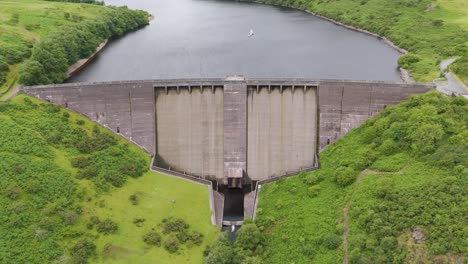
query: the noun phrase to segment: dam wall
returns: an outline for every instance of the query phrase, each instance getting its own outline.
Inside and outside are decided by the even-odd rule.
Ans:
[[[424,93],[431,89],[434,89],[434,85],[426,84],[393,83],[389,82],[356,82],[328,81],[326,82],[321,82],[318,95],[320,126],[319,130],[320,140],[319,144],[321,149],[339,139],[353,129],[361,124],[368,119],[376,115],[382,110],[388,106],[394,105],[414,94]]]
[[[206,178],[216,178],[217,175],[223,175],[223,130],[224,119],[223,104],[223,87],[217,87],[213,90],[209,89],[202,91],[201,87],[191,88],[191,92],[187,89],[171,89],[166,93],[164,88],[157,88],[155,108],[156,116],[156,138],[157,142],[156,147],[156,166]]]
[[[316,163],[315,155],[317,148],[317,87],[304,87],[293,89],[289,87],[282,90],[260,87],[259,91],[250,87],[247,100],[248,118],[248,164],[247,175],[254,175],[261,179],[267,179],[281,176],[296,171],[314,167]]]
[[[383,82],[293,79],[255,79],[231,78],[222,79],[155,80],[91,83],[85,83],[24,87],[22,91],[33,96],[61,105],[86,116],[139,145],[156,158],[154,166],[178,172],[184,175],[216,180],[225,184],[231,183],[237,187],[255,181],[267,180],[300,171],[318,168],[317,152],[337,140],[369,118],[374,116],[387,106],[393,105],[413,94],[423,93],[435,87],[431,85]]]
[[[155,143],[155,130],[154,121],[155,117],[154,104],[154,92],[153,81],[136,81],[132,82],[111,82],[89,83],[81,83],[48,85],[29,87],[24,87],[22,91],[28,94],[73,110],[102,125],[130,140],[137,144],[149,153],[154,155]]]

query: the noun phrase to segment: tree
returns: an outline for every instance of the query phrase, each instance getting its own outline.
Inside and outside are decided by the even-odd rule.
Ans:
[[[91,256],[95,255],[96,251],[96,247],[95,244],[85,239],[83,239],[79,241],[71,248],[70,249],[70,254],[74,259],[76,263],[83,264],[87,263],[87,259]]]
[[[210,247],[209,252],[205,260],[205,264],[231,264],[235,263],[234,261],[235,257],[233,249],[232,249],[227,237],[227,232],[223,232],[218,235],[218,236],[211,248]]]
[[[262,241],[262,235],[260,231],[256,225],[252,223],[253,224],[246,224],[241,227],[237,232],[236,235],[237,235],[235,243],[235,247],[240,248],[243,250],[254,251],[257,247]]]
[[[99,222],[97,225],[97,231],[101,233],[107,234],[116,233],[118,229],[118,228],[117,224],[113,221],[110,219],[108,218],[103,221]]]
[[[150,245],[159,246],[161,245],[161,240],[162,238],[160,234],[154,231],[151,231],[147,233],[143,236],[143,241],[148,244]]]
[[[24,63],[21,66],[19,70],[19,82],[25,85],[36,85],[42,83],[47,83],[46,78],[44,78],[44,69],[42,65],[42,64],[37,61],[33,60],[29,60]]]

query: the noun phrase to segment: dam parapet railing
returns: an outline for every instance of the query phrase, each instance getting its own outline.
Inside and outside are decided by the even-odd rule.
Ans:
[[[89,86],[122,85],[138,85],[151,83],[154,87],[163,86],[185,87],[192,86],[212,86],[223,85],[230,82],[239,83],[244,83],[248,86],[252,86],[256,85],[260,86],[271,85],[283,85],[287,86],[296,85],[316,86],[325,83],[339,83],[372,84],[384,84],[402,85],[406,87],[417,87],[421,88],[425,87],[429,89],[435,89],[436,85],[433,83],[411,83],[399,81],[362,80],[330,79],[288,78],[247,78],[241,81],[235,80],[227,80],[223,78],[194,78],[192,79],[157,79],[135,80],[111,81],[87,82],[74,83],[54,84],[31,86],[25,86],[21,88],[22,91],[26,91],[34,89],[72,88],[84,88]]]

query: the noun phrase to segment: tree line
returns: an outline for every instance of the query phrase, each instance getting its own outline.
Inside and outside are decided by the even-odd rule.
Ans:
[[[32,56],[19,68],[19,83],[26,85],[33,85],[57,83],[63,82],[67,77],[67,71],[69,67],[80,59],[90,56],[95,50],[98,45],[106,39],[114,37],[120,37],[125,33],[142,27],[149,24],[148,13],[140,10],[131,10],[126,7],[109,7],[112,11],[105,14],[99,20],[87,21],[78,25],[70,25],[62,27],[56,32],[52,33],[40,41],[32,50]]]

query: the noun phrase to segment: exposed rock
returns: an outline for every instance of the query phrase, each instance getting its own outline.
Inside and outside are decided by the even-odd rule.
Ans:
[[[438,6],[436,4],[432,4],[428,6],[425,11],[428,12],[436,8]]]
[[[423,232],[420,228],[416,227],[416,228],[412,230],[412,236],[414,240],[415,244],[420,244],[423,239],[424,241],[424,236]]]

